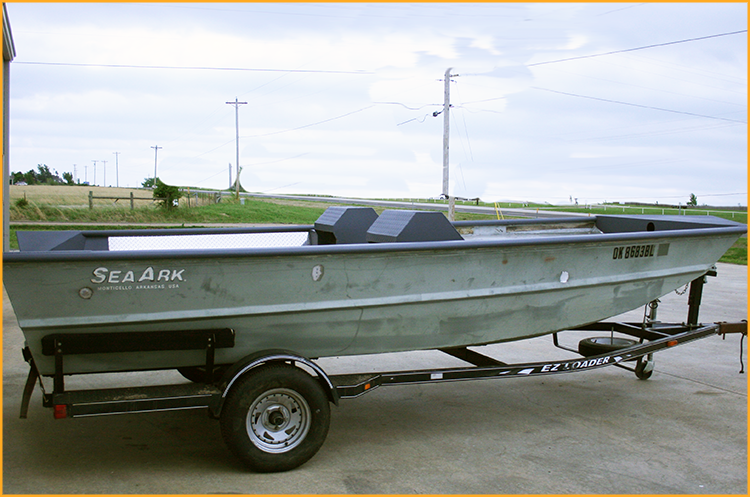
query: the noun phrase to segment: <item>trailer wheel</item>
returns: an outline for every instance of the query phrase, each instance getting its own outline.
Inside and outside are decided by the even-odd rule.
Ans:
[[[650,353],[647,359],[642,357],[637,360],[635,369],[635,373],[638,379],[643,380],[648,380],[652,375],[654,367],[654,362]]]
[[[634,341],[634,340],[616,337],[592,337],[581,340],[578,345],[578,351],[582,356],[587,357],[613,352],[617,350],[635,345],[639,342]]]
[[[223,437],[232,452],[236,455],[251,469],[258,472],[274,472],[291,470],[306,462],[320,449],[327,435],[330,422],[330,409],[327,397],[321,385],[311,376],[297,367],[283,364],[265,366],[240,378],[227,396],[221,415],[221,428]]]

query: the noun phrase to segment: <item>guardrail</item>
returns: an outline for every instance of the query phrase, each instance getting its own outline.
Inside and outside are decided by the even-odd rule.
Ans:
[[[712,209],[709,207],[689,207],[683,206],[679,207],[667,206],[662,207],[657,205],[651,206],[641,206],[605,204],[584,204],[580,206],[576,206],[576,209],[582,211],[590,211],[595,210],[599,211],[617,213],[633,213],[659,215],[713,215],[730,219],[736,219],[743,220],[743,216],[747,216],[747,212],[727,209]],[[540,210],[551,210],[560,209],[562,206],[551,206],[547,207],[539,207]]]

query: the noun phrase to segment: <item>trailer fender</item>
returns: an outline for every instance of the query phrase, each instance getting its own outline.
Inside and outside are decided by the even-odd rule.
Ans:
[[[272,363],[290,363],[303,370],[307,368],[313,371],[317,377],[316,379],[321,385],[330,401],[338,406],[339,402],[339,396],[331,380],[322,368],[309,359],[305,357],[288,350],[267,350],[254,353],[235,363],[225,372],[219,384],[222,393],[220,401],[212,410],[214,416],[218,417],[228,394],[233,386],[243,375],[264,365]]]

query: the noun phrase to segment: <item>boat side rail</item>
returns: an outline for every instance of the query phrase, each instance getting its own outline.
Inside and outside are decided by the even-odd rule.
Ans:
[[[215,228],[156,228],[104,230],[25,231],[21,230],[17,232],[20,253],[73,251],[78,252],[85,251],[106,252],[111,251],[110,241],[118,242],[124,239],[137,239],[144,238],[218,236],[267,235],[282,235],[294,233],[306,233],[308,237],[314,230],[314,225],[272,225],[268,226],[234,226]]]
[[[308,232],[314,229],[314,225],[265,225],[263,226],[238,226],[216,227],[180,228],[154,228],[132,229],[124,230],[120,229],[110,230],[81,230],[80,233],[84,236],[94,238],[127,237],[140,236],[149,236],[158,237],[168,235],[208,235],[241,234],[283,233],[294,232]]]

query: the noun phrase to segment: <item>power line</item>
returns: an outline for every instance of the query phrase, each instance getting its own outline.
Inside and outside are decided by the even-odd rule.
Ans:
[[[346,117],[369,109],[374,107],[376,105],[372,105],[341,115],[321,121],[316,122],[294,128],[283,130],[276,131],[263,134],[254,135],[246,136],[254,138],[269,136],[283,133],[288,132],[295,131],[322,124]]]
[[[647,49],[672,45],[708,39],[738,34],[743,33],[747,33],[747,30],[742,30],[738,31],[730,32],[706,36],[687,39],[644,46],[633,48],[614,51],[603,53],[580,56],[529,64],[527,64],[528,67],[537,66],[582,59],[598,57]]]
[[[179,66],[145,65],[109,64],[79,63],[53,62],[23,61],[14,61],[14,64],[31,65],[57,66],[80,67],[122,68],[147,69],[193,70],[234,71],[265,72],[304,73],[339,74],[345,74],[368,75],[375,73],[368,71],[350,71],[328,70],[284,69],[256,68],[224,67],[192,66]]]
[[[420,118],[413,118],[396,124],[396,126],[400,126],[404,124],[406,124],[413,121],[417,121],[421,124],[422,123],[424,123],[427,118],[428,117],[432,115],[433,114],[427,113],[429,114],[426,114]],[[437,117],[435,116],[434,116],[432,117]]]
[[[597,17],[598,17],[625,10],[636,7],[640,7],[641,6],[646,5],[646,3],[639,3],[641,4],[630,5],[625,7],[619,8],[598,14]]]
[[[376,105],[371,105],[342,115],[341,115],[321,121],[300,126],[295,128],[287,129],[256,135],[245,135],[240,138],[256,138],[269,136],[303,129],[322,124],[346,117],[369,109]],[[214,151],[227,145],[235,140],[229,140],[221,145],[193,157],[194,158],[200,157]]]
[[[570,96],[624,105],[660,111],[674,113],[724,121],[743,124],[747,123],[744,121],[731,119],[694,113],[669,109],[626,102],[577,94],[537,87],[531,87],[531,88],[538,90]]]
[[[426,104],[419,107],[413,107],[407,106],[407,105],[400,102],[373,102],[374,104],[391,105],[399,105],[409,110],[420,110],[426,107],[433,106],[442,106],[442,104]]]
[[[224,171],[221,171],[209,177],[199,181],[196,184],[200,185],[201,184],[221,174],[224,174]]]

